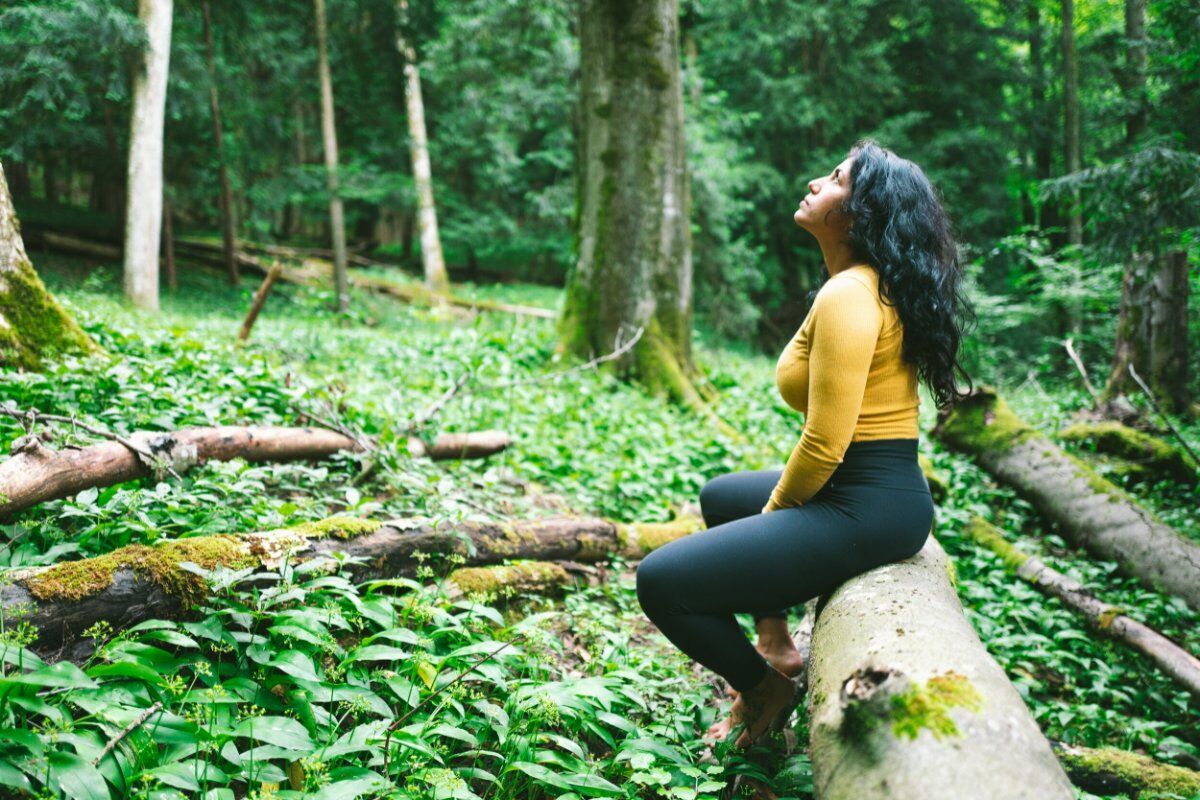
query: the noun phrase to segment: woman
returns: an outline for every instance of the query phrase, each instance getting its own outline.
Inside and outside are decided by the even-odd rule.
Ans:
[[[961,273],[949,220],[933,187],[920,168],[868,139],[860,141],[831,173],[808,183],[809,192],[794,214],[794,221],[817,239],[830,277],[816,294],[809,313],[777,363],[776,381],[784,401],[806,415],[802,434],[784,469],[728,474],[709,481],[700,494],[707,529],[672,542],[648,554],[637,567],[637,598],[648,617],[679,649],[726,679],[737,695],[728,720],[713,726],[708,735],[722,737],[736,724],[746,726],[736,744],[746,748],[769,729],[781,729],[794,705],[792,676],[803,664],[788,634],[786,608],[830,592],[845,580],[882,565],[910,557],[922,549],[934,521],[934,503],[917,461],[919,378],[927,384],[939,408],[959,399],[955,370],[971,381],[957,361],[966,315],[975,316],[961,291]],[[761,637],[758,650],[747,640],[734,614],[753,613]]]

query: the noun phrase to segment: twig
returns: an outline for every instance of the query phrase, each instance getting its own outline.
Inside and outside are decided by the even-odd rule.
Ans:
[[[1068,337],[1064,343],[1065,348],[1081,374],[1085,387],[1091,396],[1094,404],[1100,402],[1096,391],[1091,383],[1085,367],[1073,346],[1073,337]]]
[[[259,288],[255,294],[250,308],[238,335],[238,342],[246,342],[253,326],[266,301],[268,295],[274,283],[281,273],[283,268],[282,262],[275,260]]]
[[[1156,401],[1151,390],[1137,373],[1131,361],[1127,367],[1130,374],[1146,395],[1153,409],[1162,419],[1181,445],[1196,463],[1200,464],[1200,459],[1168,417],[1162,411]]]
[[[444,393],[441,397],[428,407],[410,422],[405,431],[408,435],[412,435],[429,421],[458,391],[470,378],[470,373],[464,372],[452,387]]]
[[[321,426],[339,433],[354,441],[364,452],[374,453],[378,446],[369,438],[359,434],[338,420],[324,417],[305,408],[297,400],[293,400],[292,405],[305,417]],[[326,406],[330,412],[336,413],[336,409]]]
[[[456,683],[483,663],[489,660],[514,643],[516,640],[510,640],[500,647],[478,660],[448,683],[440,687],[427,697],[420,701],[415,706],[389,726],[384,743],[384,775],[387,776],[390,760],[390,740],[393,732],[410,716],[423,705],[443,691]]]
[[[97,757],[92,762],[92,766],[98,766],[105,756],[112,752],[117,745],[125,738],[144,723],[151,716],[162,708],[162,702],[158,701],[142,713],[114,738],[109,741]]]
[[[489,391],[521,385],[536,383],[593,367],[601,363],[618,358],[633,347],[640,339],[645,329],[642,325],[629,341],[621,344],[619,333],[618,338],[619,347],[612,352],[592,359],[584,364],[578,365],[556,372],[539,375],[524,379],[509,382],[474,386],[470,391],[474,392]]]
[[[140,457],[143,462],[152,469],[160,465],[160,460],[149,450],[117,434],[80,422],[77,418],[43,413],[35,409],[24,411],[0,407],[0,414],[22,421],[28,431],[39,420],[69,424],[98,436],[119,442]],[[161,464],[176,480],[182,478],[165,459]]]

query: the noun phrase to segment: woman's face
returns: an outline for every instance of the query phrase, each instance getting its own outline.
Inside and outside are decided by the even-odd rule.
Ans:
[[[854,160],[848,157],[838,165],[827,175],[810,181],[808,185],[809,193],[803,200],[793,216],[795,222],[820,239],[830,235],[838,239],[844,239],[849,227],[849,220],[840,212],[840,207],[851,195],[851,168]]]

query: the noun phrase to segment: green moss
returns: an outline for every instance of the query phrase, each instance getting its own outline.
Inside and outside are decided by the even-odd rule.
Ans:
[[[1107,630],[1112,624],[1116,617],[1125,614],[1125,609],[1118,606],[1109,606],[1100,614],[1097,620],[1098,627],[1102,630]]]
[[[1102,477],[1087,463],[1073,454],[1062,450],[1063,455],[1076,467],[1076,474],[1085,479],[1091,489],[1096,493],[1105,495],[1109,498],[1108,502],[1119,502],[1123,501],[1137,506],[1137,501],[1119,487]],[[1147,509],[1143,509],[1143,513],[1152,518],[1155,516]]]
[[[937,434],[952,443],[971,452],[994,451],[1006,452],[1019,443],[1040,436],[1036,430],[1018,417],[992,387],[983,386],[973,394],[955,405],[939,423],[936,430]]]
[[[47,290],[29,261],[18,261],[15,269],[0,274],[0,365],[36,369],[43,358],[62,352],[96,352],[99,348],[64,310]]]
[[[296,533],[307,539],[319,539],[332,537],[342,539],[348,539],[375,532],[382,526],[380,522],[347,516],[334,516],[320,520],[302,523],[291,527],[285,530]]]
[[[661,523],[643,523],[632,526],[638,546],[644,555],[670,542],[699,530],[703,528],[703,522],[699,518],[689,515],[677,517],[669,522]]]
[[[919,454],[918,459],[919,465],[929,486],[931,495],[936,502],[943,502],[948,493],[948,486],[943,478],[935,469],[929,458],[923,454]]]
[[[1060,440],[1078,442],[1092,442],[1098,452],[1110,454],[1126,460],[1138,462],[1138,466],[1187,482],[1195,482],[1199,476],[1197,466],[1181,448],[1169,444],[1154,436],[1114,421],[1104,421],[1095,423],[1080,423],[1060,431],[1057,435]]]
[[[1118,782],[1139,792],[1169,794],[1184,797],[1191,797],[1200,791],[1200,772],[1182,767],[1160,763],[1147,756],[1114,748],[1074,748],[1069,751],[1059,751],[1058,756],[1060,761],[1073,777],[1077,775],[1093,778],[1105,778],[1108,783]]]
[[[973,515],[963,529],[964,534],[974,542],[990,550],[1000,557],[1008,569],[1015,571],[1028,560],[1029,556],[1018,549],[1005,539],[1000,529],[977,515]]]
[[[167,593],[180,598],[188,606],[205,594],[205,584],[201,577],[178,567],[181,562],[192,562],[207,570],[220,566],[239,568],[256,565],[258,560],[239,537],[223,534],[164,542],[152,546],[130,545],[98,557],[60,563],[25,579],[23,583],[33,596],[40,600],[78,600],[95,595],[110,586],[117,570],[125,568],[150,579]]]
[[[490,542],[495,552],[503,556],[514,557],[524,552],[532,542],[532,534],[519,531],[509,522],[501,521],[496,523],[501,532],[500,537],[494,536],[490,537]]]
[[[945,567],[948,579],[952,587],[957,590],[958,584],[958,576],[956,564],[953,559],[947,554],[945,558]]]
[[[893,734],[899,738],[916,739],[922,728],[928,728],[936,739],[959,735],[958,727],[948,713],[951,708],[962,707],[972,711],[978,711],[982,708],[983,698],[967,677],[951,671],[932,678],[923,687],[912,683],[902,693],[892,696],[890,713]]]
[[[570,575],[561,565],[549,562],[531,561],[499,566],[461,568],[450,573],[449,580],[453,582],[466,594],[499,592],[503,587],[511,587],[515,589],[539,589],[551,586],[564,585],[570,581]]]

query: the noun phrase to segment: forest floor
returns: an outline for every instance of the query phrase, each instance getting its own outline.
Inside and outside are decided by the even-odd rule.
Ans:
[[[230,288],[214,273],[181,266],[181,289],[164,295],[161,316],[143,314],[122,304],[118,266],[34,252],[30,255],[47,285],[114,358],[64,358],[39,373],[5,376],[0,401],[70,415],[119,432],[213,424],[294,424],[305,410],[331,415],[374,438],[406,465],[358,481],[355,456],[313,464],[212,463],[174,482],[137,481],[44,504],[1,527],[0,566],[42,565],[160,539],[273,528],[342,513],[379,518],[420,515],[484,519],[502,507],[515,516],[541,514],[512,478],[563,496],[575,510],[623,521],[664,521],[718,473],[782,465],[798,434],[800,418],[777,397],[772,360],[697,337],[698,360],[721,395],[718,412],[752,442],[734,442],[700,419],[593,370],[558,373],[552,321],[505,314],[468,315],[404,305],[386,297],[355,292],[348,316],[330,312],[330,292],[278,285],[245,347],[233,342],[257,281]],[[717,748],[717,763],[703,761],[702,732],[729,705],[717,682],[666,643],[637,608],[631,565],[614,557],[610,582],[557,598],[520,598],[498,612],[484,596],[449,603],[439,590],[451,563],[431,565],[404,593],[297,570],[277,576],[323,618],[304,620],[309,629],[355,631],[355,641],[303,636],[271,619],[299,610],[235,585],[183,623],[164,623],[107,642],[77,677],[0,698],[0,784],[54,789],[97,780],[91,758],[143,707],[162,702],[161,727],[153,737],[134,733],[98,768],[112,797],[137,788],[164,797],[204,792],[213,798],[302,788],[331,798],[370,794],[389,777],[415,797],[525,797],[533,787],[552,795],[714,797],[734,774],[767,774],[782,797],[810,797],[811,767],[802,751],[784,756]],[[1063,605],[1010,576],[997,557],[955,533],[973,512],[990,518],[1017,544],[1187,647],[1200,653],[1200,615],[1072,548],[1022,500],[964,457],[946,451],[922,433],[921,448],[949,485],[938,512],[937,537],[957,564],[959,594],[970,621],[1052,739],[1135,750],[1172,763],[1200,768],[1200,708],[1145,657],[1094,633]],[[514,438],[508,451],[478,462],[404,462],[402,427],[465,373],[472,378],[431,423],[432,432],[503,429]],[[394,738],[404,746],[386,758],[377,739],[397,713],[464,668],[491,642],[524,640],[430,707],[419,706]],[[1082,397],[1030,380],[1004,397],[1028,421],[1049,434],[1064,424]],[[1186,535],[1200,539],[1193,491],[1164,484],[1124,487]],[[458,286],[459,294],[554,309],[556,296],[544,286]],[[3,632],[9,647],[29,644],[10,619]],[[0,445],[23,433],[12,421],[0,421]],[[933,427],[934,407],[922,394],[922,431]],[[30,729],[38,740],[5,739],[2,729]],[[385,622],[376,611],[385,607],[403,613],[403,625]],[[281,698],[303,702],[299,725]],[[321,701],[320,688],[354,686]],[[801,713],[794,724],[803,744],[807,721]]]

